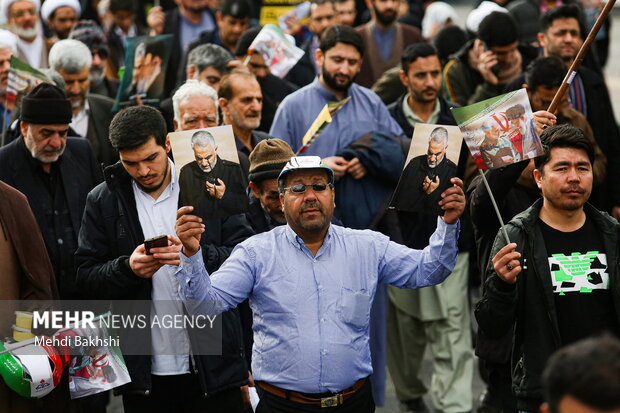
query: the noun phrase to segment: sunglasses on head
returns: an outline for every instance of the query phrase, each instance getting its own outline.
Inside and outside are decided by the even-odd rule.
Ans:
[[[303,184],[299,184],[293,185],[289,187],[284,188],[284,191],[290,190],[293,194],[300,194],[305,193],[308,187],[311,187],[314,192],[321,192],[325,191],[328,187],[332,187],[332,183],[318,183],[309,185]]]

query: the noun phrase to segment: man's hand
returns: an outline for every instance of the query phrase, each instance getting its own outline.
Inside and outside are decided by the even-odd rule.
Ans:
[[[474,44],[474,48],[476,53],[478,57],[477,64],[475,68],[481,75],[485,81],[493,85],[497,85],[499,82],[498,78],[491,69],[498,64],[498,60],[496,54],[489,50],[485,50],[484,44],[481,40],[476,40]]]
[[[521,266],[519,260],[521,254],[516,251],[517,245],[516,243],[510,243],[504,247],[493,257],[492,262],[496,273],[505,283],[513,284],[517,281],[517,277],[521,270]]]
[[[455,224],[462,214],[465,208],[465,197],[462,189],[463,183],[461,179],[454,177],[450,181],[453,185],[441,194],[442,200],[438,202],[444,212],[442,219],[448,224]]]
[[[364,166],[358,158],[353,158],[349,163],[347,169],[347,173],[349,173],[354,179],[358,180],[366,176],[367,172],[366,168]]]
[[[161,6],[157,6],[150,9],[147,18],[147,25],[151,28],[150,35],[153,36],[162,34],[163,32],[165,21],[165,14]]]
[[[541,135],[540,134],[546,127],[552,126],[556,124],[557,120],[556,116],[552,113],[545,110],[541,111],[533,112],[533,120],[536,130],[537,134]]]
[[[144,244],[141,244],[134,250],[130,257],[129,261],[129,265],[134,274],[142,278],[151,278],[155,272],[161,268],[162,264],[152,255],[147,255],[146,250]]]
[[[618,220],[620,220],[620,206],[615,206],[612,208],[611,215]]]
[[[250,371],[248,371],[248,385],[242,386],[241,386],[240,390],[241,390],[243,402],[246,409],[251,409],[251,401],[249,391],[249,387],[255,387],[255,383],[253,379],[253,377]]]
[[[183,246],[183,252],[187,257],[191,257],[199,251],[200,247],[200,239],[202,234],[205,230],[205,226],[202,222],[202,218],[189,214],[195,209],[191,206],[183,206],[177,212],[177,218],[175,226],[177,235]]]
[[[161,265],[172,265],[176,266],[180,265],[180,253],[182,245],[181,241],[178,237],[171,235],[167,235],[168,239],[168,246],[166,247],[152,248],[151,251],[155,259],[157,259]]]
[[[209,195],[214,197],[218,199],[222,199],[226,190],[226,186],[223,181],[219,178],[217,180],[217,185],[206,181],[206,187],[209,194]]]
[[[350,161],[348,161],[342,157],[338,156],[333,156],[322,159],[323,163],[334,171],[335,178],[339,178],[343,176],[347,171],[348,166]]]
[[[435,176],[434,180],[432,182],[428,176],[426,176],[422,184],[422,190],[427,194],[431,194],[438,187],[440,183],[440,179],[439,176]]]

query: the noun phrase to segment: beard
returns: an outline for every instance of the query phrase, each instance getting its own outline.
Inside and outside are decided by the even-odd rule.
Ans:
[[[155,184],[151,186],[145,186],[141,184],[139,180],[135,180],[136,184],[146,193],[151,193],[156,191],[161,188],[165,181],[170,167],[169,162],[166,162],[166,169],[163,176],[162,181],[157,184]],[[155,177],[158,175],[149,175],[144,178],[149,177]]]
[[[20,26],[13,25],[11,28],[14,33],[15,34],[19,37],[23,39],[31,39],[36,37],[39,33],[38,27],[36,25],[33,27],[28,29],[20,27]]]
[[[102,81],[104,77],[105,72],[105,68],[97,66],[98,67],[92,66],[90,70],[90,82],[95,85],[99,85]]]
[[[261,112],[248,112],[245,117],[240,115],[237,111],[230,108],[230,115],[232,122],[236,125],[241,129],[251,131],[255,129],[260,125],[261,117]],[[253,116],[247,116],[251,114]]]
[[[323,67],[322,72],[323,79],[325,82],[331,89],[339,91],[347,91],[353,81],[352,77],[347,76],[345,83],[340,82],[333,76]]]
[[[307,231],[311,231],[322,230],[325,226],[327,221],[324,212],[323,208],[319,202],[308,202],[301,207],[300,211],[299,222],[299,226],[303,229]],[[308,209],[317,209],[321,215],[316,219],[311,221],[303,219],[303,213]]]
[[[379,11],[375,9],[375,14],[376,18],[382,25],[387,26],[391,25],[396,19],[397,18],[397,14],[396,10],[392,10],[383,12],[379,12]]]

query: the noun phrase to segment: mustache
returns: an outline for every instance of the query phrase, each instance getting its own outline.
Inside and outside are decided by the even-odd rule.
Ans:
[[[575,192],[582,194],[586,192],[583,188],[578,185],[569,185],[568,187],[561,190],[562,193]]]
[[[323,210],[323,209],[319,202],[314,201],[310,201],[312,202],[308,202],[303,205],[300,211],[302,213],[310,209],[316,209],[320,211],[322,214]]]

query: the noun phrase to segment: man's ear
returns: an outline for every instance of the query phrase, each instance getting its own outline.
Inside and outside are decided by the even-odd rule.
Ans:
[[[539,408],[539,413],[551,413],[551,410],[549,404],[546,402],[545,402],[541,404]]]
[[[262,192],[260,189],[260,188],[255,182],[251,181],[249,183],[250,188],[252,191],[252,192],[258,199]]]
[[[540,32],[538,33],[537,34],[537,39],[541,47],[545,48],[545,37],[544,33]]]
[[[218,100],[219,106],[222,111],[223,114],[225,109],[226,111],[227,109],[228,100],[226,98],[220,97]]]
[[[173,127],[174,131],[178,131],[179,129],[179,125],[176,119],[173,119]]]
[[[319,48],[317,48],[315,52],[315,59],[318,67],[322,67],[324,62],[324,57],[325,57],[321,49]]]
[[[542,172],[537,169],[534,169],[533,172],[534,179],[536,184],[539,189],[541,189],[542,183]]]
[[[406,87],[408,87],[407,76],[407,74],[402,70],[400,70],[399,75],[400,80],[402,84]]]
[[[170,153],[171,149],[171,146],[170,139],[169,135],[166,136],[165,145],[166,153]]]
[[[29,123],[22,121],[20,121],[20,129],[21,133],[24,138],[27,136],[28,132]]]
[[[218,28],[221,23],[222,19],[222,15],[221,11],[217,11],[215,14],[217,26],[218,24]]]
[[[197,73],[197,69],[195,64],[192,64],[188,66],[186,74],[187,79],[194,79],[194,77]]]

